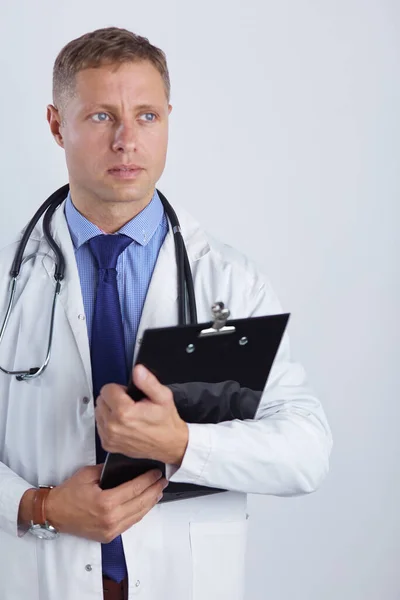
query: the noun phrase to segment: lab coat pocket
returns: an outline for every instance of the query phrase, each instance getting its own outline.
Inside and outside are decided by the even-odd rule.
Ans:
[[[193,571],[193,600],[242,600],[244,595],[245,565],[245,559],[247,532],[247,517],[239,521],[217,522],[190,522],[190,537]]]

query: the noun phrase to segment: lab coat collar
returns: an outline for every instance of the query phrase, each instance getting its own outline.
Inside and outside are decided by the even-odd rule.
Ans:
[[[65,275],[59,298],[71,327],[85,371],[89,389],[92,389],[92,379],[89,342],[86,328],[82,327],[82,320],[85,314],[78,270],[73,245],[64,212],[65,200],[58,208],[53,216],[50,229],[53,237],[62,250],[66,264]],[[177,324],[178,301],[177,294],[177,271],[174,240],[171,225],[168,220],[169,229],[159,253],[144,305],[138,330],[134,358],[135,359],[144,329],[150,327],[159,327]],[[205,233],[196,221],[183,209],[176,210],[181,226],[182,233],[191,266],[203,256],[209,252],[210,248]],[[48,252],[42,262],[49,276],[54,283],[54,261],[51,255],[52,251],[48,247]],[[36,228],[34,233],[42,238],[42,242],[47,246],[43,232]]]
[[[183,208],[174,204],[174,208],[180,222],[182,234],[188,254],[189,260],[196,261],[204,255],[208,253],[210,249],[207,237],[204,231],[198,222]],[[65,199],[56,210],[50,225],[50,228],[53,238],[61,244],[65,243],[69,244],[70,235],[65,216]],[[31,238],[46,243],[42,225],[42,218],[32,232]],[[169,229],[167,237],[173,235],[169,222]],[[22,230],[20,237],[22,236],[24,230]]]

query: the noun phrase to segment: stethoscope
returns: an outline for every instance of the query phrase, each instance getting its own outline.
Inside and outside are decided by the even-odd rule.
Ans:
[[[64,277],[65,265],[65,260],[61,250],[52,237],[50,230],[51,219],[56,209],[67,197],[69,190],[69,183],[57,190],[42,204],[28,224],[16,251],[10,274],[11,280],[8,308],[0,332],[0,345],[4,336],[12,309],[16,290],[17,280],[23,264],[37,255],[32,254],[24,258],[25,249],[34,228],[43,214],[43,229],[44,235],[55,255],[55,267],[54,278],[56,283],[52,306],[46,359],[40,367],[33,367],[28,370],[10,371],[5,369],[0,366],[0,370],[7,375],[15,375],[17,380],[21,381],[39,377],[47,367],[50,360],[54,326],[54,318],[57,299],[61,290],[61,283]],[[197,312],[192,275],[186,249],[181,232],[180,224],[175,211],[161,192],[157,191],[171,225],[174,237],[176,261],[177,265],[178,309],[178,325],[197,324]]]

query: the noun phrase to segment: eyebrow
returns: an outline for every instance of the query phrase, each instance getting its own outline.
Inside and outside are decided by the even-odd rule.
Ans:
[[[116,106],[105,103],[98,102],[100,103],[93,103],[84,107],[84,111],[89,111],[94,110],[99,108],[103,108],[108,111],[113,112],[117,111]],[[149,104],[141,104],[134,107],[134,111],[142,111],[146,110],[157,111],[162,111],[161,107],[155,105]]]

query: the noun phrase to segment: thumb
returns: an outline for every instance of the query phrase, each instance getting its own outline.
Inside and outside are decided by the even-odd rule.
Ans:
[[[147,398],[156,403],[161,404],[167,403],[170,398],[170,392],[168,388],[160,383],[156,377],[147,369],[142,365],[138,365],[134,367],[133,376],[133,380],[135,385],[145,394]]]
[[[82,468],[77,472],[84,483],[95,482],[100,480],[101,474],[104,464],[91,465],[88,465]]]

